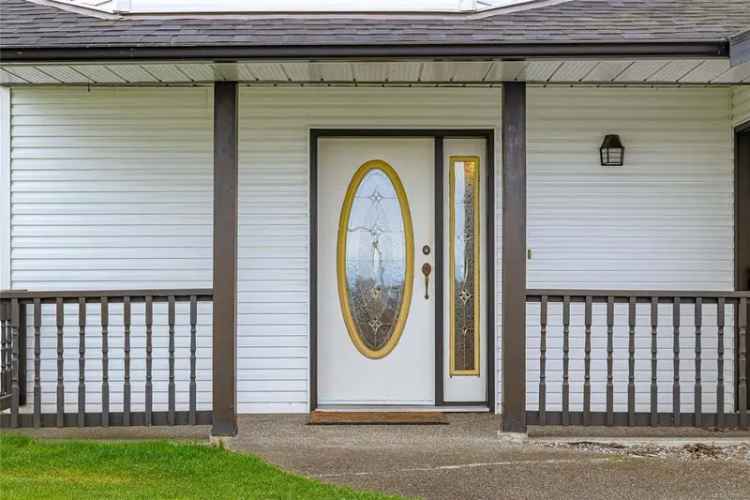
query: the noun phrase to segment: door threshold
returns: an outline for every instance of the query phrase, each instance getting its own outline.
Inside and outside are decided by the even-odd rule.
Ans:
[[[407,413],[412,412],[464,413],[490,413],[489,407],[485,405],[443,405],[439,406],[431,405],[319,405],[315,411],[322,412],[345,412],[349,413],[360,412],[403,412]]]
[[[449,424],[445,413],[433,411],[330,411],[315,410],[310,415],[308,424],[313,425],[445,425]]]

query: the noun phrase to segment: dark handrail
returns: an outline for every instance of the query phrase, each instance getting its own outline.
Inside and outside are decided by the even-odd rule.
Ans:
[[[102,297],[106,297],[109,303],[121,303],[126,296],[133,302],[144,302],[146,297],[151,297],[153,302],[167,302],[171,296],[180,301],[186,301],[195,296],[198,301],[207,301],[213,299],[213,289],[206,288],[198,289],[154,289],[132,290],[107,290],[57,291],[0,290],[0,299],[18,299],[19,303],[28,304],[38,298],[43,303],[55,303],[59,297],[66,303],[77,303],[82,298],[91,303],[99,303]]]
[[[595,290],[573,289],[527,289],[526,295],[527,302],[540,302],[544,296],[550,302],[563,302],[566,297],[572,302],[585,302],[588,297],[595,303],[606,303],[611,298],[617,303],[627,303],[634,297],[637,303],[650,303],[655,299],[660,303],[673,303],[675,298],[679,298],[683,303],[694,304],[697,299],[702,299],[703,304],[716,304],[720,298],[728,304],[736,303],[741,299],[750,299],[750,292],[716,291],[655,291],[633,290]]]

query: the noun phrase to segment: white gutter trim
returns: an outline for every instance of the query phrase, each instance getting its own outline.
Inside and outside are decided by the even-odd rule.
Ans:
[[[372,18],[384,17],[396,20],[405,18],[413,19],[441,17],[454,18],[458,16],[468,19],[477,19],[552,6],[572,1],[573,0],[520,0],[495,6],[484,4],[480,7],[476,0],[471,1],[469,8],[463,8],[458,1],[455,9],[438,8],[434,9],[411,10],[407,9],[383,10],[354,9],[350,10],[275,10],[271,9],[241,10],[234,8],[217,9],[186,8],[175,5],[173,11],[165,6],[148,7],[138,0],[112,0],[94,4],[83,3],[79,0],[26,0],[32,3],[59,8],[63,10],[105,19],[114,19],[148,17],[168,18],[173,17],[198,17],[202,18],[223,17],[260,17],[267,16],[272,17],[317,18],[321,17]]]
[[[114,14],[108,10],[96,6],[84,5],[80,4],[74,0],[25,0],[29,2],[40,5],[59,9],[65,11],[87,16],[110,20],[122,19],[122,16]]]

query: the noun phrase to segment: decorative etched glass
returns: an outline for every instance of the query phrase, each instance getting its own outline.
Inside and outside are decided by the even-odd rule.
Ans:
[[[395,347],[402,332],[409,307],[413,277],[413,239],[408,203],[397,173],[385,162],[374,160],[363,165],[355,174],[349,186],[342,210],[339,232],[338,258],[339,292],[344,318],[352,341],[361,353],[370,358],[383,358]]]
[[[450,356],[450,375],[479,375],[479,336],[480,330],[479,301],[480,291],[479,268],[479,191],[479,159],[475,157],[451,157],[449,177],[450,201],[450,296],[451,317],[450,322],[451,343]]]

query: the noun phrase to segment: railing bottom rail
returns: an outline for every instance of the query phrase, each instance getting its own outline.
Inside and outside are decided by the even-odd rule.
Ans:
[[[741,426],[739,415],[735,413],[725,413],[723,416],[715,413],[702,413],[699,419],[700,425],[696,424],[696,415],[692,413],[681,413],[676,423],[674,413],[658,413],[653,421],[651,412],[636,412],[632,416],[625,412],[616,412],[612,414],[605,412],[591,412],[587,418],[585,412],[575,411],[568,412],[567,418],[561,411],[546,411],[543,417],[536,411],[527,411],[526,415],[527,425],[534,426],[602,426],[625,427],[631,426],[640,427],[694,427],[717,428],[737,428]]]
[[[176,411],[173,416],[174,420],[170,421],[170,411],[153,411],[151,415],[151,422],[148,424],[146,412],[131,412],[129,424],[123,413],[109,413],[107,425],[111,427],[146,426],[191,425],[212,425],[212,411],[195,411],[195,421],[191,423],[191,415],[189,411]],[[86,412],[84,418],[83,427],[99,427],[104,425],[101,412]],[[40,427],[58,427],[58,413],[44,413],[40,415]],[[62,427],[81,427],[79,419],[79,413],[67,413],[63,415]],[[34,414],[23,413],[18,415],[18,427],[34,427]],[[11,428],[11,414],[1,414],[0,419],[0,428]]]

